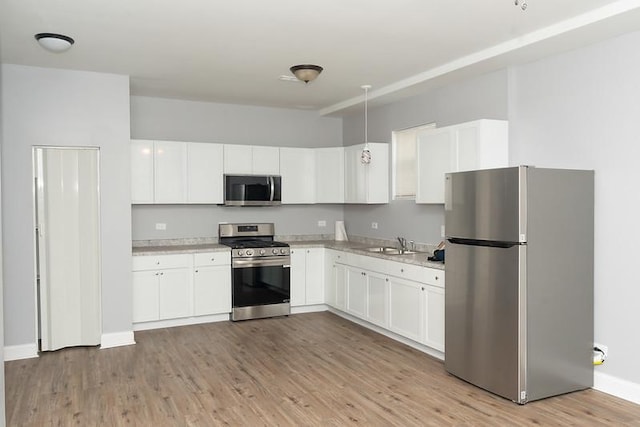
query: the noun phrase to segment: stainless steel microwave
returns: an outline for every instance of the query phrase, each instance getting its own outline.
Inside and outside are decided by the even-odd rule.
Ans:
[[[224,204],[228,206],[260,206],[281,205],[281,177],[276,175],[224,175]]]

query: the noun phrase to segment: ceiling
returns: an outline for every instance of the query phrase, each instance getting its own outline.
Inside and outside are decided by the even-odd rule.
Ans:
[[[232,1],[186,0],[179,2],[168,0],[0,0],[0,60],[4,63],[104,72],[129,75],[132,95],[316,110],[322,114],[343,115],[362,102],[362,84],[372,84],[371,104],[388,102],[464,76],[482,73],[594,42],[623,33],[640,29],[640,0],[569,0],[557,1],[529,0],[525,12],[511,0],[326,0],[319,2],[276,0],[236,0]],[[44,51],[32,37],[39,32],[63,33],[77,41],[69,51],[59,54]],[[289,66],[305,63],[318,64],[325,69],[318,79],[308,84],[281,81],[277,77],[290,74]]]

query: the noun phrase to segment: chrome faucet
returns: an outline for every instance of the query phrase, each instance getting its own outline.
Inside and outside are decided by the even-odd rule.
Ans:
[[[397,237],[397,239],[400,245],[400,251],[403,252],[407,250],[407,240],[403,237]]]

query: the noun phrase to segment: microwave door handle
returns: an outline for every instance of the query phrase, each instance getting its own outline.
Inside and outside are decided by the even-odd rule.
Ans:
[[[271,176],[268,177],[268,178],[270,185],[270,201],[273,202],[275,195],[275,185],[274,178]]]

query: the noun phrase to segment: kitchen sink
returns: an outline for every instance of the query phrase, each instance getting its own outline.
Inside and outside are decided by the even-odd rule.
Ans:
[[[374,247],[365,248],[364,250],[374,253],[378,253],[390,255],[406,255],[418,253],[417,251],[407,250],[402,250],[395,247],[383,246],[378,246]]]

